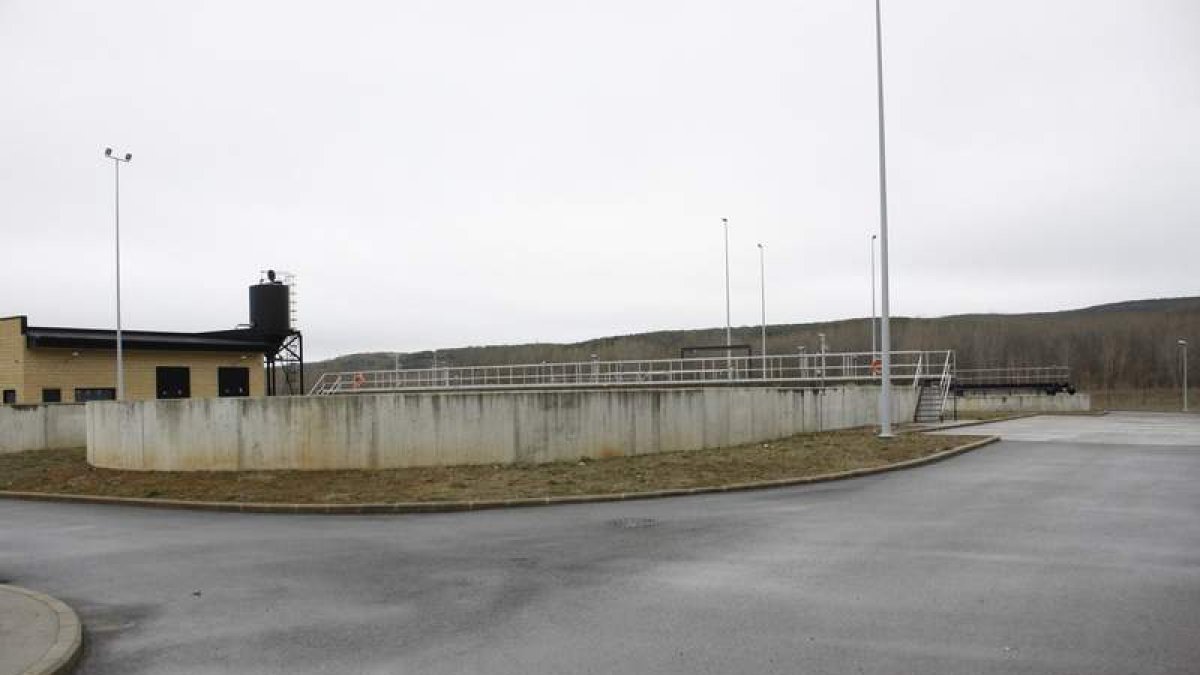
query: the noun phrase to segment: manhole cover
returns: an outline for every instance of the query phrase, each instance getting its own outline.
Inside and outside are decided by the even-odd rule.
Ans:
[[[640,518],[632,517],[630,518],[621,518],[609,521],[609,525],[624,529],[634,529],[651,527],[658,524],[657,520],[650,518]]]

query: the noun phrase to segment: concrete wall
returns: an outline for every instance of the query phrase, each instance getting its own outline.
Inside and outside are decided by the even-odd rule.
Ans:
[[[1041,393],[1024,393],[1022,394],[976,394],[954,397],[947,403],[950,410],[957,410],[959,418],[968,418],[974,413],[1014,412],[1040,412],[1044,413],[1065,412],[1083,412],[1091,410],[1090,395],[1082,393],[1071,394],[1061,393],[1052,396]]]
[[[94,466],[141,470],[361,469],[496,463],[534,463],[719,447],[768,440],[800,432],[867,425],[877,421],[877,387],[843,387],[823,392],[756,388],[382,394],[354,396],[88,403],[87,408],[88,459]],[[911,419],[916,397],[914,390],[897,387],[893,414],[898,421]]]
[[[48,404],[23,406],[0,406],[0,453],[9,453],[29,450],[77,448],[86,446],[86,424],[85,407],[81,404]]]

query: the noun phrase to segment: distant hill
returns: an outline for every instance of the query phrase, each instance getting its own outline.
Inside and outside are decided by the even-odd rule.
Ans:
[[[1015,365],[1070,365],[1075,381],[1086,389],[1148,388],[1178,386],[1179,376],[1177,338],[1194,337],[1200,346],[1200,296],[1130,301],[1056,312],[1016,314],[969,314],[930,318],[892,317],[893,350],[954,349],[961,368]],[[604,360],[675,358],[684,346],[723,345],[724,327],[702,329],[657,331],[599,338],[571,344],[540,343],[462,347],[437,350],[438,365],[460,366],[585,361],[593,354]],[[816,352],[819,333],[825,333],[829,351],[868,351],[871,325],[866,317],[821,323],[769,325],[767,331],[769,353],[794,353],[801,344]],[[311,385],[322,372],[393,369],[397,352],[349,354],[306,366],[306,379]],[[403,368],[428,368],[433,364],[434,352],[398,353]],[[759,353],[760,327],[742,326],[733,329],[733,343],[751,344]]]

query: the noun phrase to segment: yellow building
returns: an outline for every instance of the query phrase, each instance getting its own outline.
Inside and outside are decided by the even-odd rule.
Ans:
[[[231,396],[262,396],[266,390],[264,355],[276,352],[278,345],[255,330],[231,330],[201,333],[122,331],[125,390],[126,400]],[[114,399],[116,392],[116,331],[29,326],[25,316],[0,318],[0,402],[6,404],[26,404]]]

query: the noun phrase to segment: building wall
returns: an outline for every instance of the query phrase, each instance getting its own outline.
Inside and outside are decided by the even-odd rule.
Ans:
[[[16,389],[19,404],[41,404],[43,388],[61,389],[62,403],[74,402],[75,388],[116,388],[115,350],[55,348],[28,348],[20,329],[20,319],[0,320],[0,389]],[[250,396],[262,396],[265,391],[265,371],[261,354],[254,353],[194,352],[162,350],[124,350],[126,396],[127,400],[147,400],[156,398],[156,366],[184,366],[190,368],[190,388],[192,398],[209,398],[218,396],[217,372],[219,367],[243,367],[249,370]]]
[[[23,385],[24,338],[21,333],[21,317],[0,318],[0,391],[7,390],[14,390],[20,395]],[[18,402],[24,402],[24,398],[18,398]]]
[[[845,386],[818,391],[764,388],[740,388],[380,394],[376,395],[89,403],[87,407],[88,461],[97,467],[165,471],[307,469],[364,469],[471,464],[539,463],[721,447],[770,440],[801,432],[869,425],[877,421],[878,386]],[[894,390],[894,419],[912,419],[917,391],[907,387]]]
[[[212,398],[218,395],[217,377],[218,367],[242,367],[250,369],[250,396],[263,396],[265,381],[261,355],[211,352],[186,352],[151,350],[144,351],[124,350],[126,400],[148,400],[156,398],[156,366],[184,366],[190,368],[190,389],[192,398]],[[42,388],[61,388],[64,402],[74,400],[74,388],[115,387],[115,365],[116,355],[114,350],[78,350],[54,348],[27,348],[25,352],[24,385],[21,402],[41,402]]]

